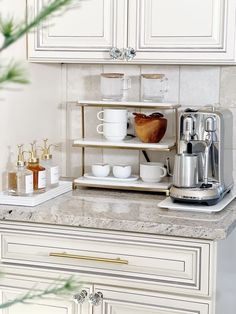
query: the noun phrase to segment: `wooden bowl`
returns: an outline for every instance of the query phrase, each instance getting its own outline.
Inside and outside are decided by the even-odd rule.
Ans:
[[[137,113],[133,113],[135,116],[134,120],[135,122],[135,128],[136,134],[141,141],[145,143],[158,143],[162,139],[165,134],[167,127],[167,119],[160,113],[154,113],[148,116],[144,114]]]

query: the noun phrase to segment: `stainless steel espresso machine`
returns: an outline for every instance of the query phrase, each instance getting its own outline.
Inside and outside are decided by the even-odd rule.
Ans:
[[[208,205],[213,205],[220,201],[224,196],[228,192],[233,188],[233,174],[232,147],[233,119],[231,111],[223,108],[210,106],[212,107],[204,107],[198,110],[188,109],[181,113],[179,119],[178,142],[178,153],[175,158],[173,177],[173,184],[170,190],[170,196],[174,201],[194,203],[204,203]]]

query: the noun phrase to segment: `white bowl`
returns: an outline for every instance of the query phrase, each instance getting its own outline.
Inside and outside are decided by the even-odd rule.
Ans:
[[[93,164],[91,168],[92,168],[92,174],[96,177],[107,177],[109,175],[110,171],[110,165],[108,164]]]
[[[123,179],[129,178],[131,176],[132,168],[130,165],[114,165],[113,168],[113,173],[114,177],[118,178]]]

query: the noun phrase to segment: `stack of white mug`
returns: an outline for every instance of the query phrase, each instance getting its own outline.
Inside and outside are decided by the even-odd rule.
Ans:
[[[104,122],[97,126],[97,131],[98,133],[103,135],[107,140],[112,141],[118,142],[123,140],[126,137],[127,133],[128,111],[125,109],[112,109],[108,108],[110,109],[105,109],[97,114],[97,118],[101,121]]]

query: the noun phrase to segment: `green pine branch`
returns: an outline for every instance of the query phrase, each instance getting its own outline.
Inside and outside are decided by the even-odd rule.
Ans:
[[[38,14],[31,21],[25,22],[18,22],[11,16],[5,17],[5,18],[0,15],[0,33],[2,33],[4,39],[0,51],[1,52],[7,48],[18,40],[32,29],[41,24],[41,22],[48,18],[49,16],[63,8],[66,9],[70,8],[70,5],[75,3],[75,1],[79,2],[81,0],[51,0],[48,5],[44,6]],[[17,62],[11,62],[5,66],[0,67],[0,88],[7,83],[11,83],[26,84],[30,82],[26,78],[26,72],[22,66]]]
[[[55,283],[53,287],[49,287],[45,290],[41,292],[34,292],[33,290],[29,291],[25,294],[19,297],[4,303],[0,304],[0,309],[4,309],[14,305],[20,303],[24,304],[35,299],[41,299],[47,296],[52,295],[57,295],[61,296],[68,295],[69,293],[74,291],[80,287],[80,286],[75,280],[73,277],[71,277],[61,285],[59,283]]]
[[[0,16],[0,31],[3,35],[4,37],[4,41],[2,47],[0,48],[0,52],[7,48],[27,33],[32,29],[39,25],[41,22],[60,9],[68,7],[73,2],[75,2],[75,0],[52,0],[54,1],[48,3],[48,5],[43,7],[41,11],[38,14],[32,21],[26,22],[17,23],[14,19],[15,18],[11,17],[4,18]]]
[[[7,83],[11,83],[26,84],[30,82],[28,81],[30,80],[26,79],[26,71],[19,62],[10,61],[6,66],[0,66],[0,88]]]

